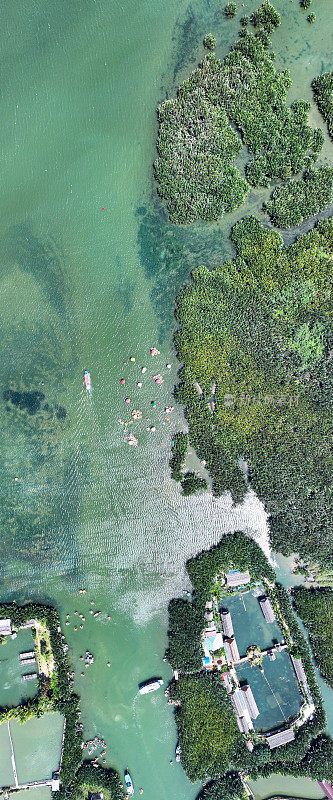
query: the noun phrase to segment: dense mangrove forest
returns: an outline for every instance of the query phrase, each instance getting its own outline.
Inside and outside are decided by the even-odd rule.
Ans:
[[[319,129],[313,130],[308,124],[309,104],[302,100],[295,101],[289,108],[286,101],[287,91],[291,84],[289,72],[276,72],[274,65],[274,53],[269,51],[270,35],[280,23],[280,16],[267,0],[251,15],[252,33],[244,24],[229,54],[221,62],[211,51],[185,82],[179,87],[176,98],[165,101],[158,109],[159,130],[157,143],[158,157],[155,162],[155,175],[160,196],[166,201],[170,220],[175,223],[191,223],[196,219],[215,220],[241,205],[250,186],[268,186],[271,180],[285,180],[309,167],[317,157],[323,143],[323,134]],[[243,142],[252,156],[246,168],[246,180],[240,175],[234,162]],[[241,137],[236,134],[231,125],[235,126]]]
[[[253,580],[267,579],[271,585],[275,582],[275,573],[257,544],[240,531],[223,537],[219,544],[189,560],[185,565],[193,587],[192,601],[177,599],[170,602],[167,658],[173,669],[178,669],[178,680],[173,680],[169,688],[170,698],[175,704],[175,716],[178,729],[182,765],[191,780],[211,781],[199,795],[200,800],[225,800],[243,796],[234,770],[243,770],[254,778],[274,772],[293,775],[333,776],[333,741],[322,732],[325,726],[325,716],[307,642],[300,630],[287,593],[278,583],[274,590],[281,612],[290,632],[290,646],[295,656],[302,658],[316,710],[314,718],[298,730],[294,741],[271,751],[265,742],[257,742],[251,754],[247,749],[243,738],[238,729],[228,696],[217,671],[207,672],[202,670],[202,656],[201,635],[205,626],[205,604],[212,596],[215,575],[233,568],[248,569]]]
[[[305,587],[299,586],[294,588],[293,595],[293,603],[296,610],[308,632],[313,652],[322,676],[333,689],[333,590],[328,587],[322,587],[306,589]]]
[[[330,136],[333,138],[333,72],[326,72],[315,78],[312,83],[313,93],[320,112],[326,121]]]
[[[316,214],[332,202],[333,196],[333,169],[328,167],[320,167],[316,169],[310,169],[305,172],[301,179],[288,182],[274,189],[268,202],[264,205],[264,209],[268,214],[274,226],[283,229],[298,226],[305,219]]]
[[[84,763],[77,772],[74,779],[66,791],[66,796],[67,800],[88,800],[95,796],[96,797],[100,794],[104,800],[124,800],[125,796],[124,790],[118,773],[113,769],[107,769],[100,766],[96,767],[88,763]]]
[[[180,483],[184,495],[188,496],[204,490],[207,488],[207,483],[203,477],[191,471],[185,471],[185,461],[189,443],[189,439],[187,434],[183,432],[177,432],[174,436],[172,440],[170,464],[172,478]]]
[[[178,294],[176,315],[180,327],[174,336],[179,358],[183,364],[176,396],[186,407],[190,441],[212,476],[215,495],[229,489],[235,502],[241,501],[250,485],[254,488],[270,516],[270,529],[273,548],[284,553],[299,552],[327,565],[333,561],[333,544],[330,529],[330,447],[329,443],[331,350],[329,326],[333,220],[323,221],[288,247],[284,247],[280,234],[268,229],[252,216],[235,223],[231,235],[237,254],[235,259],[211,270],[204,266],[194,270],[192,283]],[[206,407],[213,380],[216,384],[214,413]],[[238,464],[241,457],[246,460],[248,467],[246,476]]]

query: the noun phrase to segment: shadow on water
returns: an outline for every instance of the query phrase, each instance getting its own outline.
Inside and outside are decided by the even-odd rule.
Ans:
[[[49,237],[43,242],[25,222],[14,226],[9,230],[1,245],[12,260],[16,262],[20,269],[31,274],[42,288],[49,302],[55,309],[58,314],[65,315],[69,289],[61,263],[63,259],[63,253],[59,249],[59,245]]]
[[[125,314],[129,314],[133,310],[136,288],[137,284],[129,279],[124,273],[119,255],[117,253],[115,258],[117,274],[117,286],[115,292],[116,301],[121,302]]]
[[[73,330],[74,321],[70,312],[70,288],[66,278],[61,250],[51,238],[37,235],[30,226],[23,224],[12,227],[0,241],[1,263],[0,277],[1,293],[0,338],[2,353],[2,389],[0,397],[0,417],[3,459],[0,469],[0,523],[8,560],[25,564],[28,572],[40,569],[47,563],[55,567],[57,560],[63,573],[69,570],[74,574],[77,570],[75,541],[70,535],[80,508],[80,492],[75,468],[71,467],[74,457],[70,437],[71,409],[66,398],[67,387],[76,361]]]

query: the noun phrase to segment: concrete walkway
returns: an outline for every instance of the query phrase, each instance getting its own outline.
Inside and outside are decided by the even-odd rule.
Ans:
[[[11,751],[11,759],[13,772],[14,776],[15,786],[17,788],[19,787],[15,758],[13,745],[11,733],[10,728],[10,724],[8,720],[7,722],[8,734],[10,743]]]

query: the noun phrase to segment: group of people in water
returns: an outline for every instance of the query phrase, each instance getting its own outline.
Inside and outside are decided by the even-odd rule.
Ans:
[[[132,432],[128,433],[128,426],[134,423],[132,421],[140,421],[143,415],[141,409],[133,409],[131,413],[132,419],[126,421],[122,419],[119,419],[119,423],[124,426],[124,438],[130,446],[138,447],[138,439]],[[164,377],[160,372],[152,376],[152,378],[156,385],[162,385],[164,382]],[[160,351],[155,347],[150,347],[150,353],[152,357],[160,355]],[[174,411],[174,407],[169,405],[164,407],[164,413],[170,414]],[[156,431],[156,425],[152,424],[146,428],[152,433]],[[125,403],[129,405],[131,402],[131,398],[127,395],[124,399]],[[123,387],[126,383],[126,379],[123,375],[120,380],[120,383]],[[136,384],[137,388],[141,389],[143,385],[142,381],[140,379]],[[144,375],[147,371],[147,367],[144,365],[141,369],[141,374]],[[156,407],[156,401],[152,399],[151,404],[152,408]],[[132,356],[129,360],[130,363],[135,363],[136,359]],[[165,368],[171,369],[171,364],[167,363]],[[123,366],[127,366],[127,362],[123,362]],[[169,417],[168,416],[164,422],[169,421]],[[150,422],[149,416],[145,421]]]

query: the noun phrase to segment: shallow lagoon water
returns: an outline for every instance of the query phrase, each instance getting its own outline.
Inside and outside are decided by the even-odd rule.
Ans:
[[[240,656],[242,657],[246,655],[248,647],[252,645],[258,645],[263,651],[275,643],[282,641],[283,635],[277,622],[267,623],[260,608],[259,597],[265,596],[265,589],[262,583],[254,590],[246,592],[242,592],[223,598],[223,607],[230,611]]]
[[[34,644],[32,635],[30,629],[23,629],[18,632],[17,638],[13,640],[8,637],[6,643],[1,646],[0,655],[0,706],[4,706],[17,705],[23,700],[34,696],[37,691],[37,680],[32,680],[22,683],[22,674],[37,673],[37,663],[24,666],[20,661],[19,654],[23,652],[28,652],[34,650]]]
[[[2,390],[42,391],[46,407],[31,416],[0,401],[3,458],[1,465],[1,519],[4,556],[0,566],[1,596],[22,601],[34,597],[56,603],[63,617],[70,612],[70,625],[65,628],[81,697],[86,738],[101,734],[108,744],[107,759],[121,770],[128,766],[147,800],[193,800],[196,794],[179,765],[170,765],[176,742],[175,725],[162,693],[146,698],[137,696],[137,683],[154,674],[171,677],[162,657],[166,643],[167,601],[188,586],[184,571],[185,558],[219,539],[223,533],[243,528],[267,548],[267,521],[262,507],[251,493],[242,506],[233,510],[229,494],[215,502],[211,496],[183,499],[169,477],[168,462],[171,433],[184,422],[178,407],[168,421],[162,410],[170,404],[178,367],[172,347],[173,297],[197,263],[218,263],[233,251],[228,236],[231,224],[250,210],[259,210],[266,192],[252,192],[246,205],[220,224],[176,230],[167,223],[153,187],[152,174],[156,128],[155,106],[203,55],[202,38],[207,29],[216,32],[221,56],[237,34],[238,21],[225,21],[220,3],[144,2],[139,4],[86,0],[81,2],[14,0],[7,8],[1,32],[2,176],[0,230]],[[290,66],[295,85],[290,96],[310,96],[311,75],[329,67],[329,30],[325,22],[325,1],[317,0],[317,25],[309,27],[299,7],[279,0],[284,22],[274,40],[278,67]],[[128,447],[120,420],[129,420],[132,407],[143,410],[143,420],[128,427],[138,437],[138,449]],[[96,661],[82,678],[80,656],[89,647]],[[90,369],[94,389],[90,399],[83,391],[83,369]],[[98,619],[89,614],[90,599],[103,613]],[[161,371],[166,382],[158,388],[151,377]],[[149,348],[157,343],[162,355],[151,360]],[[74,610],[82,611],[87,618],[81,630]],[[137,386],[143,365],[148,365],[141,390]],[[56,417],[56,405],[66,408],[66,419]],[[78,595],[79,587],[87,587],[87,596]],[[124,402],[126,395],[132,398],[128,409]]]

